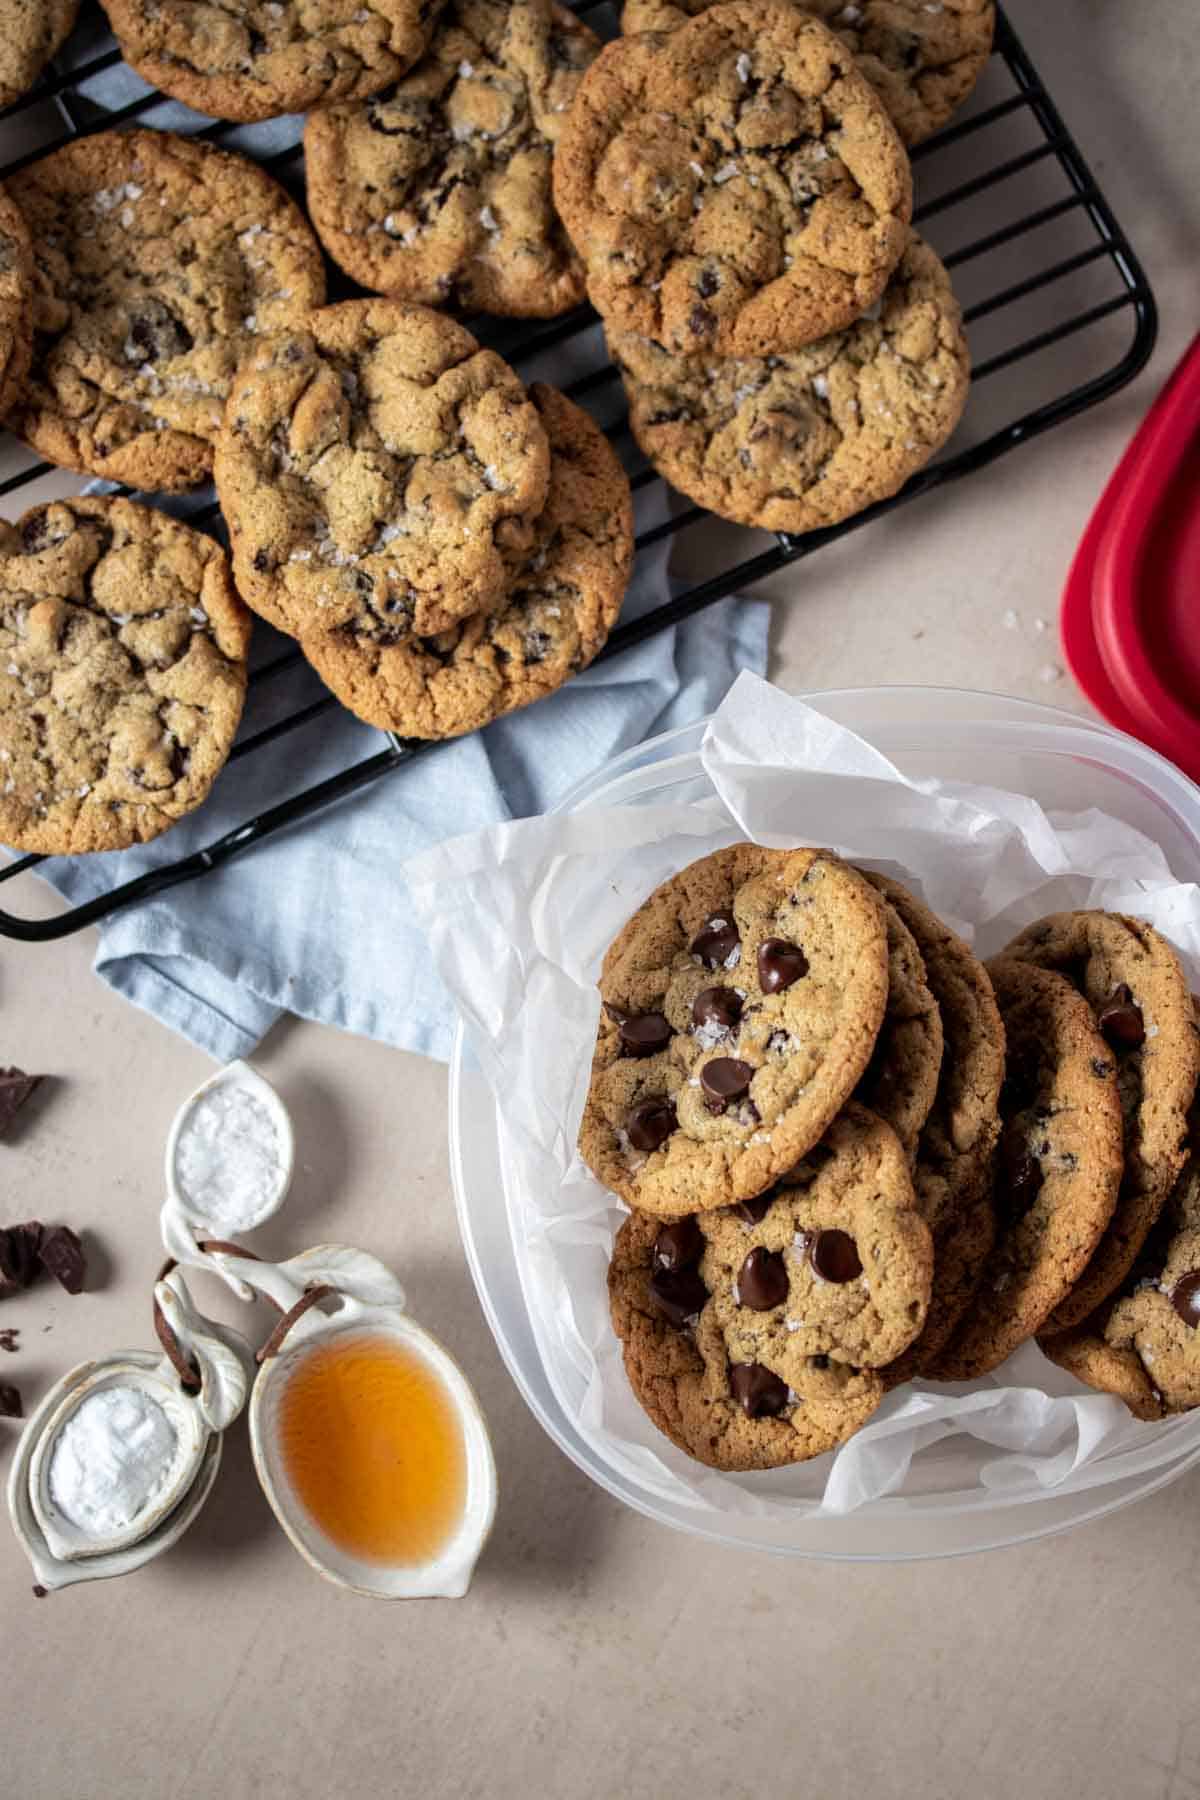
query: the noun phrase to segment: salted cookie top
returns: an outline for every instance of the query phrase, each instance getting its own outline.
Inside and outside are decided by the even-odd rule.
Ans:
[[[907,242],[912,188],[907,156],[884,110],[843,45],[821,25],[785,6],[730,0],[664,37],[653,34],[609,43],[584,77],[554,158],[555,203],[586,266],[589,296],[611,327],[656,339],[671,351],[752,357],[792,349],[846,326],[877,301]]]
[[[962,1327],[925,1371],[939,1379],[974,1379],[995,1369],[1021,1343],[1036,1333],[1077,1281],[1112,1216],[1122,1169],[1121,1114],[1115,1059],[1096,1027],[1088,1004],[1063,977],[1027,963],[1001,958],[988,964],[1007,1038],[1006,1076],[999,1103],[1003,1122],[994,1189],[998,1237]]]
[[[600,50],[599,38],[554,0],[453,0],[440,19],[427,55],[397,87],[365,104],[329,108],[310,115],[305,134],[308,200],[313,221],[332,258],[365,287],[410,300],[514,316],[551,317],[570,309],[584,298],[584,273],[551,202],[551,163],[561,127],[584,71]]]
[[[885,1014],[870,1062],[856,1091],[856,1098],[887,1124],[896,1134],[910,1163],[914,1161],[921,1131],[934,1103],[943,1055],[943,1026],[918,944],[899,910],[885,894],[884,905],[887,932],[889,982]]]
[[[29,231],[22,214],[6,190],[0,186],[0,413],[9,409],[19,393],[30,364],[33,339],[33,254]]]
[[[777,851],[745,843],[715,852],[661,884],[620,932],[605,958],[599,986],[604,1004],[580,1138],[581,1153],[597,1177],[632,1206],[669,1218],[758,1195],[812,1147],[853,1091],[867,1064],[883,1017],[887,992],[887,944],[882,902],[862,877],[827,850]]]
[[[694,1217],[668,1224],[636,1211],[623,1225],[615,1241],[608,1279],[611,1315],[633,1393],[655,1426],[679,1448],[706,1465],[728,1471],[763,1469],[804,1461],[833,1449],[866,1423],[884,1396],[879,1374],[824,1355],[790,1356],[787,1380],[764,1363],[735,1361],[698,1266],[706,1243]]]
[[[35,369],[6,422],[38,451],[59,464],[151,489],[183,490],[206,478],[233,373],[257,334],[290,326],[324,298],[324,273],[319,247],[299,210],[276,183],[248,159],[172,133],[138,131],[96,134],[75,141],[10,177],[9,188],[29,224],[35,255]]]
[[[319,632],[301,639],[306,656],[342,703],[371,724],[419,739],[461,735],[553,691],[596,656],[617,617],[633,560],[633,509],[628,480],[606,438],[586,413],[551,387],[534,383],[529,394],[547,432],[551,455],[548,499],[536,526],[535,547],[518,569],[506,598],[432,639],[410,637],[394,643],[378,636],[378,621],[366,611],[333,632]]]
[[[1173,949],[1155,929],[1139,919],[1092,910],[1052,915],[1024,929],[1002,954],[1063,973],[1085,997],[1117,1064],[1124,1124],[1125,1167],[1117,1209],[1095,1256],[1070,1297],[1057,1306],[1049,1329],[1062,1330],[1086,1317],[1117,1287],[1132,1267],[1183,1166],[1187,1153],[1188,1115],[1200,1073],[1200,1038],[1188,985]]]
[[[546,432],[523,385],[509,366],[462,327],[434,311],[390,300],[348,301],[313,313],[304,328],[261,341],[236,377],[214,465],[218,494],[229,525],[238,590],[256,611],[296,637],[351,626],[360,638],[375,632],[382,643],[439,632],[503,596],[520,558],[532,548],[535,521],[546,502],[550,458]]]
[[[846,5],[845,0],[792,0],[798,9],[823,21],[854,54],[859,69],[879,95],[905,144],[915,145],[939,129],[970,94],[990,55],[995,19],[993,0],[871,0]],[[709,0],[625,0],[621,29],[626,33],[672,30],[708,8]]]
[[[125,59],[152,85],[210,117],[253,122],[337,101],[366,98],[399,78],[424,53],[440,0],[102,0]]]
[[[80,0],[0,0],[0,107],[10,105],[30,90],[74,27]]]
[[[251,618],[234,593],[227,556],[211,538],[154,510],[118,498],[79,498],[34,508],[15,525],[0,526],[0,841],[17,848],[49,854],[120,848],[153,838],[204,800],[230,749],[242,709]]]
[[[623,370],[634,436],[654,465],[679,491],[724,517],[763,529],[802,532],[839,522],[898,490],[948,439],[961,416],[969,385],[969,352],[948,274],[934,252],[914,235],[883,296],[878,317],[864,319],[801,350],[761,357],[672,355],[644,335],[609,331],[610,349]]]

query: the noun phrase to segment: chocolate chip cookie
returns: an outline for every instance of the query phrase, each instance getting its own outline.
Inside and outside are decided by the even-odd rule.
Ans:
[[[418,739],[458,736],[554,691],[595,657],[617,618],[633,559],[633,512],[628,480],[607,440],[587,414],[552,388],[534,383],[529,394],[548,435],[551,457],[548,499],[536,526],[535,548],[519,568],[509,594],[494,606],[432,639],[408,636],[393,642],[376,616],[364,608],[338,630],[301,637],[302,648],[317,672],[345,705],[369,723]]]
[[[1121,1110],[1115,1058],[1095,1026],[1090,1007],[1065,978],[1031,964],[1000,957],[988,964],[1007,1039],[1006,1074],[1000,1102],[1002,1125],[993,1196],[998,1237],[963,1325],[937,1357],[926,1358],[924,1372],[938,1379],[975,1379],[998,1367],[1017,1346],[1036,1333],[1074,1285],[1112,1217],[1122,1169]]]
[[[125,59],[153,86],[210,117],[249,122],[301,111],[334,101],[366,98],[393,83],[424,53],[439,7],[439,0],[102,0]]]
[[[882,903],[870,884],[828,850],[778,851],[743,843],[708,855],[659,886],[622,930],[605,956],[599,987],[604,1005],[580,1136],[580,1151],[598,1179],[632,1205],[666,1219],[759,1195],[812,1148],[846,1102],[866,1068],[884,1013],[888,986],[886,928]]]
[[[887,931],[889,979],[885,1014],[868,1067],[856,1091],[856,1099],[887,1123],[897,1135],[910,1164],[915,1160],[919,1137],[935,1100],[943,1054],[943,1024],[928,981],[922,954],[898,907],[884,894],[884,907]]]
[[[347,301],[311,314],[304,328],[259,342],[234,383],[213,472],[229,529],[238,588],[252,609],[297,638],[344,630],[385,644],[438,633],[503,598],[522,560],[533,549],[536,522],[547,497],[550,455],[546,431],[524,387],[510,367],[460,325],[430,310],[390,300]]]
[[[587,269],[588,294],[611,328],[651,338],[673,352],[753,358],[794,349],[847,326],[878,300],[907,243],[912,197],[907,155],[881,104],[846,49],[824,26],[786,6],[731,0],[696,17],[666,37],[650,34],[609,43],[584,77],[554,156],[554,199]]]
[[[10,409],[20,392],[30,364],[33,340],[33,253],[29,232],[22,214],[5,189],[0,186],[0,414]]]
[[[1172,947],[1151,926],[1135,918],[1095,911],[1054,914],[1025,929],[1002,954],[1062,973],[1086,997],[1117,1066],[1123,1116],[1125,1165],[1118,1203],[1110,1225],[1070,1295],[1056,1305],[1049,1329],[1059,1331],[1082,1321],[1118,1287],[1131,1268],[1185,1163],[1188,1133],[1187,1115],[1200,1076],[1200,1038],[1188,985]]]
[[[73,29],[79,8],[79,0],[0,0],[0,107],[8,106],[28,92]]]
[[[682,1450],[708,1466],[728,1471],[764,1469],[806,1460],[833,1449],[866,1423],[884,1396],[879,1374],[821,1355],[802,1357],[792,1352],[787,1379],[765,1363],[733,1361],[698,1266],[706,1245],[697,1220],[688,1216],[671,1224],[635,1211],[618,1232],[609,1272],[610,1309],[633,1394],[656,1427]]]
[[[210,537],[149,508],[118,498],[77,498],[34,508],[15,525],[0,525],[0,841],[16,848],[48,854],[117,849],[153,838],[204,801],[232,745],[244,699],[250,618],[234,592],[227,556]]]
[[[969,385],[969,353],[948,274],[934,252],[915,236],[886,288],[878,318],[866,318],[801,350],[755,358],[670,354],[645,336],[609,331],[609,345],[625,380],[632,430],[642,450],[662,475],[687,497],[732,521],[771,530],[802,532],[834,524],[895,493],[947,441],[961,416]]]
[[[43,455],[61,464],[148,489],[181,490],[206,479],[233,372],[257,335],[291,326],[324,298],[321,252],[300,211],[272,179],[246,158],[166,132],[136,131],[85,136],[13,175],[8,185],[30,228],[35,254],[35,368],[5,422]]]
[[[440,20],[428,53],[401,84],[367,103],[327,108],[310,116],[305,135],[309,209],[328,254],[364,286],[402,299],[511,316],[552,318],[584,299],[584,272],[551,203],[551,167],[555,143],[584,71],[599,51],[601,41],[569,11],[552,0],[453,0]]]
[[[918,1137],[914,1176],[918,1210],[932,1229],[935,1253],[933,1286],[924,1331],[908,1352],[884,1372],[890,1386],[921,1373],[925,1360],[936,1356],[958,1324],[976,1288],[996,1235],[991,1196],[991,1162],[1000,1127],[998,1106],[1005,1061],[1004,1029],[987,970],[963,941],[899,883],[883,875],[863,871],[911,930],[923,959],[928,984],[937,1004],[944,1032],[944,1048],[934,1103]]]
[[[990,56],[995,22],[994,0],[869,0],[847,5],[844,0],[792,0],[799,10],[820,19],[855,56],[857,66],[878,94],[904,142],[912,147],[937,131],[969,96]],[[626,33],[673,30],[708,7],[712,0],[625,0],[621,29]]]

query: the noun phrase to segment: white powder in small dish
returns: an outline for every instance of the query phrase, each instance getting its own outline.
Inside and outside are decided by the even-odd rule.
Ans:
[[[214,1085],[196,1101],[185,1117],[175,1144],[174,1173],[181,1200],[194,1215],[226,1233],[250,1229],[272,1209],[286,1177],[278,1131],[272,1113],[251,1090],[233,1080]]]
[[[128,1385],[97,1389],[80,1403],[57,1436],[49,1467],[49,1493],[56,1508],[73,1526],[99,1539],[126,1529],[148,1508],[174,1474],[180,1454],[179,1438],[164,1408],[146,1391]]]

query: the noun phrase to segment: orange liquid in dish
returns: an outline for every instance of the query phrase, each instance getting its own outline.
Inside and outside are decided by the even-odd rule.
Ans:
[[[314,1349],[298,1363],[281,1396],[279,1422],[281,1448],[291,1486],[316,1524],[343,1550],[366,1561],[398,1565],[422,1563],[442,1550],[461,1520],[466,1500],[466,1455],[462,1425],[444,1385],[420,1357],[394,1338],[349,1331]]]

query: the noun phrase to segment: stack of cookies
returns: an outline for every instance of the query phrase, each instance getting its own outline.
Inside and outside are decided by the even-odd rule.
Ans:
[[[653,893],[610,946],[600,981],[603,1009],[579,1144],[589,1167],[632,1211],[615,1241],[609,1279],[612,1317],[634,1393],[659,1430],[699,1461],[724,1470],[762,1469],[814,1457],[841,1444],[869,1419],[888,1391],[908,1379],[976,1380],[1035,1334],[1052,1358],[1150,1419],[1200,1403],[1200,1192],[1189,1148],[1200,1147],[1193,1107],[1200,1068],[1200,1036],[1183,972],[1170,945],[1142,921],[1095,911],[1055,915],[1024,931],[988,966],[900,884],[816,849],[777,851],[740,843],[688,867]]]

